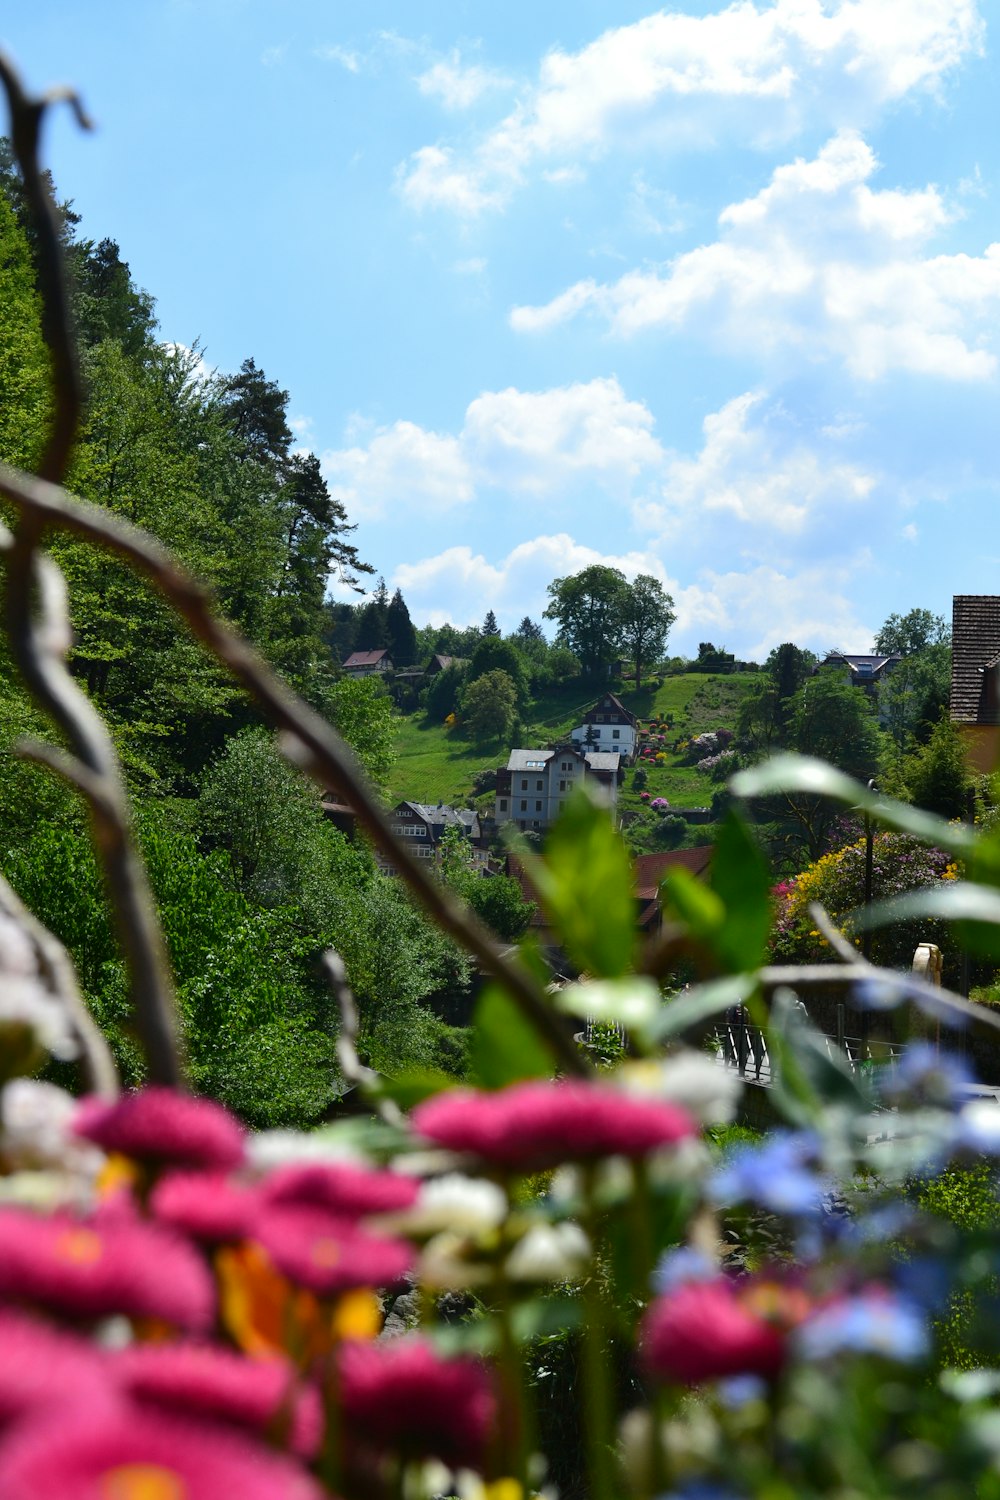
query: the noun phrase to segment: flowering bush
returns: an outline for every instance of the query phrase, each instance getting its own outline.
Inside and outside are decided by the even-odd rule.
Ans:
[[[650,804],[651,808],[660,812],[664,812],[668,810],[670,805],[668,800],[662,797],[657,797],[652,799]]]

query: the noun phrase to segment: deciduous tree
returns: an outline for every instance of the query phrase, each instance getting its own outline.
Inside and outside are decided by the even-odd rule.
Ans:
[[[554,580],[548,587],[550,602],[543,615],[558,622],[560,642],[570,648],[580,660],[585,676],[598,676],[614,660],[620,648],[622,632],[622,617],[628,585],[623,572],[605,565],[595,564],[576,574]]]
[[[660,659],[664,651],[669,630],[676,617],[671,596],[665,592],[658,580],[651,575],[639,574],[627,587],[620,604],[620,639],[623,650],[631,654],[634,664],[636,689],[640,688],[642,668]]]

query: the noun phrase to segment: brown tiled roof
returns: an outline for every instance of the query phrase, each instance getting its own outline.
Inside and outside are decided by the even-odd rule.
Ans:
[[[635,860],[636,884],[636,894],[641,900],[648,901],[655,899],[667,869],[671,866],[683,866],[696,876],[702,876],[707,870],[712,858],[714,846],[707,845],[637,856]]]
[[[342,663],[345,669],[351,667],[376,664],[388,655],[387,647],[375,650],[354,652]]]
[[[952,668],[950,711],[952,720],[969,723],[995,723],[1000,721],[995,698],[983,692],[987,684],[984,670],[992,664],[1000,651],[1000,595],[958,595],[953,597]]]

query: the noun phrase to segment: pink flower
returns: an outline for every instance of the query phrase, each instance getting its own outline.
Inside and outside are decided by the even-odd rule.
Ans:
[[[721,1278],[716,1281],[683,1283],[653,1303],[644,1317],[640,1340],[645,1365],[655,1377],[689,1385],[716,1378],[745,1374],[773,1377],[778,1373],[785,1356],[785,1340],[780,1329],[754,1309],[731,1282]]]
[[[161,1087],[149,1087],[110,1103],[92,1096],[81,1103],[74,1122],[75,1133],[110,1151],[159,1166],[171,1165],[226,1170],[239,1165],[244,1156],[244,1133],[238,1121],[217,1103]]]
[[[131,1345],[115,1358],[112,1366],[118,1379],[136,1400],[179,1415],[201,1416],[232,1422],[281,1437],[296,1452],[310,1457],[317,1452],[322,1438],[323,1420],[319,1393],[312,1387],[299,1385],[294,1367],[285,1358],[249,1359],[227,1349],[209,1344],[150,1344]]]
[[[613,1155],[637,1156],[696,1134],[696,1126],[688,1114],[675,1105],[626,1095],[606,1085],[569,1081],[528,1081],[493,1093],[454,1089],[421,1103],[412,1113],[413,1125],[425,1138],[456,1151],[471,1152],[496,1165],[526,1172],[542,1170],[566,1161]]]
[[[384,1287],[399,1281],[407,1274],[415,1258],[412,1248],[404,1241],[368,1233],[359,1229],[353,1221],[333,1218],[329,1213],[309,1206],[275,1205],[259,1220],[254,1235],[278,1269],[293,1281],[322,1295],[331,1295],[361,1287]]]
[[[339,1394],[346,1435],[363,1445],[398,1452],[404,1457],[436,1457],[454,1467],[476,1468],[482,1464],[496,1415],[496,1399],[484,1366],[470,1357],[444,1359],[421,1337],[401,1337],[379,1342],[346,1342],[339,1356]]]
[[[212,1323],[215,1303],[214,1285],[206,1266],[191,1246],[167,1231],[128,1216],[83,1220],[61,1214],[45,1217],[21,1210],[0,1208],[0,1298],[37,1304],[69,1317],[92,1319],[117,1313],[158,1319],[191,1331],[202,1331]]]
[[[150,1196],[150,1208],[154,1217],[193,1239],[211,1244],[238,1242],[249,1237],[261,1205],[260,1191],[234,1182],[222,1173],[176,1172],[162,1177]]]
[[[105,1356],[91,1344],[37,1320],[4,1308],[0,1313],[0,1423],[4,1424],[39,1407],[85,1400],[92,1404],[104,1397],[111,1399],[113,1390]]]
[[[311,1500],[322,1500],[319,1486],[292,1459],[223,1426],[177,1420],[124,1405],[95,1419],[88,1412],[74,1412],[69,1419],[60,1411],[22,1423],[0,1448],[0,1492],[6,1500],[153,1500]]]
[[[351,1218],[408,1209],[416,1201],[420,1188],[415,1180],[390,1171],[371,1170],[345,1163],[309,1163],[292,1165],[274,1172],[263,1185],[265,1199],[278,1204],[306,1204],[325,1209],[335,1215]]]

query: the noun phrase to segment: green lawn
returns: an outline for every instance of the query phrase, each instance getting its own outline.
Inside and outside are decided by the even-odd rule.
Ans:
[[[506,743],[476,746],[440,725],[427,725],[423,711],[399,719],[396,745],[398,758],[390,780],[390,799],[463,804],[470,795],[475,771],[505,765],[510,747]],[[672,724],[671,739],[680,733],[695,734],[722,726],[734,728],[737,707],[748,686],[755,680],[753,673],[724,676],[688,674],[666,677],[658,690],[644,684],[639,692],[623,684],[614,689],[625,705],[640,718],[667,717]],[[568,735],[601,690],[575,682],[558,686],[527,707],[525,744],[540,746]],[[680,763],[680,758],[670,754],[667,765],[650,771],[646,788],[652,797],[662,796],[678,807],[708,805],[716,788],[708,776]],[[632,772],[628,769],[621,795],[622,808],[642,806],[638,795],[631,790]]]

